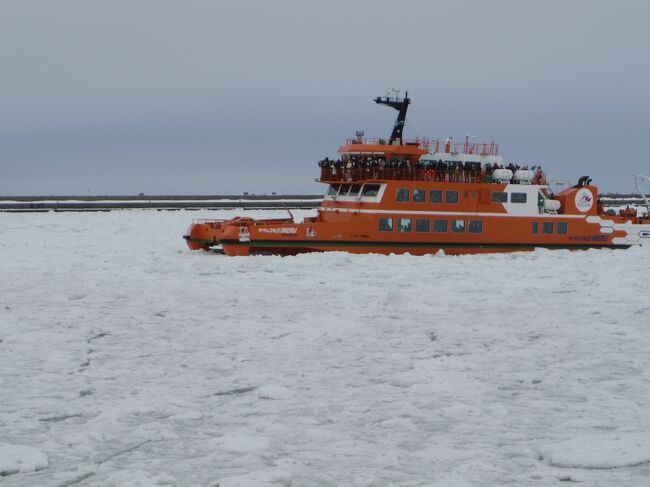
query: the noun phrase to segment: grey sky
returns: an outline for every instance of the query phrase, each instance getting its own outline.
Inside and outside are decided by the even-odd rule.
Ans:
[[[647,50],[650,45],[650,3],[643,1],[363,1],[165,1],[22,1],[0,2],[0,194],[122,194],[278,192],[311,193],[323,191],[313,180],[318,174],[315,160],[334,155],[342,140],[362,128],[368,136],[386,136],[390,130],[395,114],[371,101],[394,87],[408,90],[412,100],[405,135],[461,138],[467,133],[500,143],[506,162],[542,163],[553,179],[574,179],[588,173],[603,191],[632,191],[632,175],[650,172],[647,147],[650,140],[650,65]]]

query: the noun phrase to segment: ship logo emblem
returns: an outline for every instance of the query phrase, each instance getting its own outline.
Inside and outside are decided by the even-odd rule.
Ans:
[[[637,234],[642,238],[650,238],[650,231],[641,231]]]
[[[588,212],[593,206],[593,196],[590,190],[585,188],[581,188],[581,189],[577,191],[575,198],[575,205],[578,210],[582,212]]]

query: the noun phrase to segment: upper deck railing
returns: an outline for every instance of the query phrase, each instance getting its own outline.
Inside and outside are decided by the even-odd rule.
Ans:
[[[500,153],[499,145],[494,142],[475,142],[467,140],[463,142],[457,142],[437,139],[433,140],[424,138],[426,139],[419,139],[405,140],[403,145],[415,146],[421,149],[427,150],[430,153],[468,154],[469,155],[492,156],[498,156]],[[355,138],[346,140],[346,145],[388,145],[388,140],[381,138]]]
[[[494,182],[492,172],[484,167],[464,167],[460,166],[443,168],[439,167],[378,167],[339,168],[332,166],[322,166],[320,182],[351,182],[375,179],[382,180],[401,180],[447,182],[486,183]],[[547,184],[545,172],[536,171],[531,184]]]
[[[359,137],[352,139],[346,139],[346,145],[381,145],[390,146],[388,139],[380,138],[376,138]],[[403,144],[400,145],[416,146],[422,149],[427,149],[429,141],[426,139],[417,139],[407,140],[405,139]]]
[[[498,156],[500,151],[499,149],[499,145],[494,142],[489,143],[483,142],[470,142],[472,141],[459,142],[435,140],[432,140],[428,142],[426,149],[431,153],[439,153],[462,154],[486,156]]]

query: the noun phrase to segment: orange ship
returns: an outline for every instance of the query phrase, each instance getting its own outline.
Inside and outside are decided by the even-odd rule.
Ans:
[[[315,216],[296,223],[293,218],[271,219],[234,218],[229,220],[195,220],[184,237],[190,249],[214,249],[229,255],[270,254],[291,255],[308,252],[343,251],[354,253],[407,253],[421,255],[443,251],[447,254],[487,253],[532,250],[539,247],[554,249],[623,248],[650,242],[650,215],[638,216],[636,210],[605,211],[598,199],[598,190],[585,175],[576,185],[554,195],[548,186],[545,173],[538,167],[504,166],[498,144],[447,140],[403,140],[402,133],[410,100],[407,93],[405,97],[378,97],[374,101],[398,110],[396,122],[389,139],[367,139],[359,132],[338,149],[338,160],[320,160],[320,181],[328,185],[323,201]]]

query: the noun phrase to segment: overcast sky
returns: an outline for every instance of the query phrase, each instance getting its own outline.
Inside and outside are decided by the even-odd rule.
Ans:
[[[333,155],[343,140],[362,128],[368,136],[388,136],[395,112],[375,105],[371,99],[395,88],[409,91],[412,102],[405,132],[408,137],[421,136],[462,139],[466,133],[500,143],[505,161],[544,165],[552,179],[571,179],[590,174],[602,191],[633,191],[633,174],[650,173],[650,62],[650,2],[585,0],[505,1],[275,1],[57,0],[0,2],[0,195],[127,194],[234,194],[242,192],[320,193],[316,160]]]

